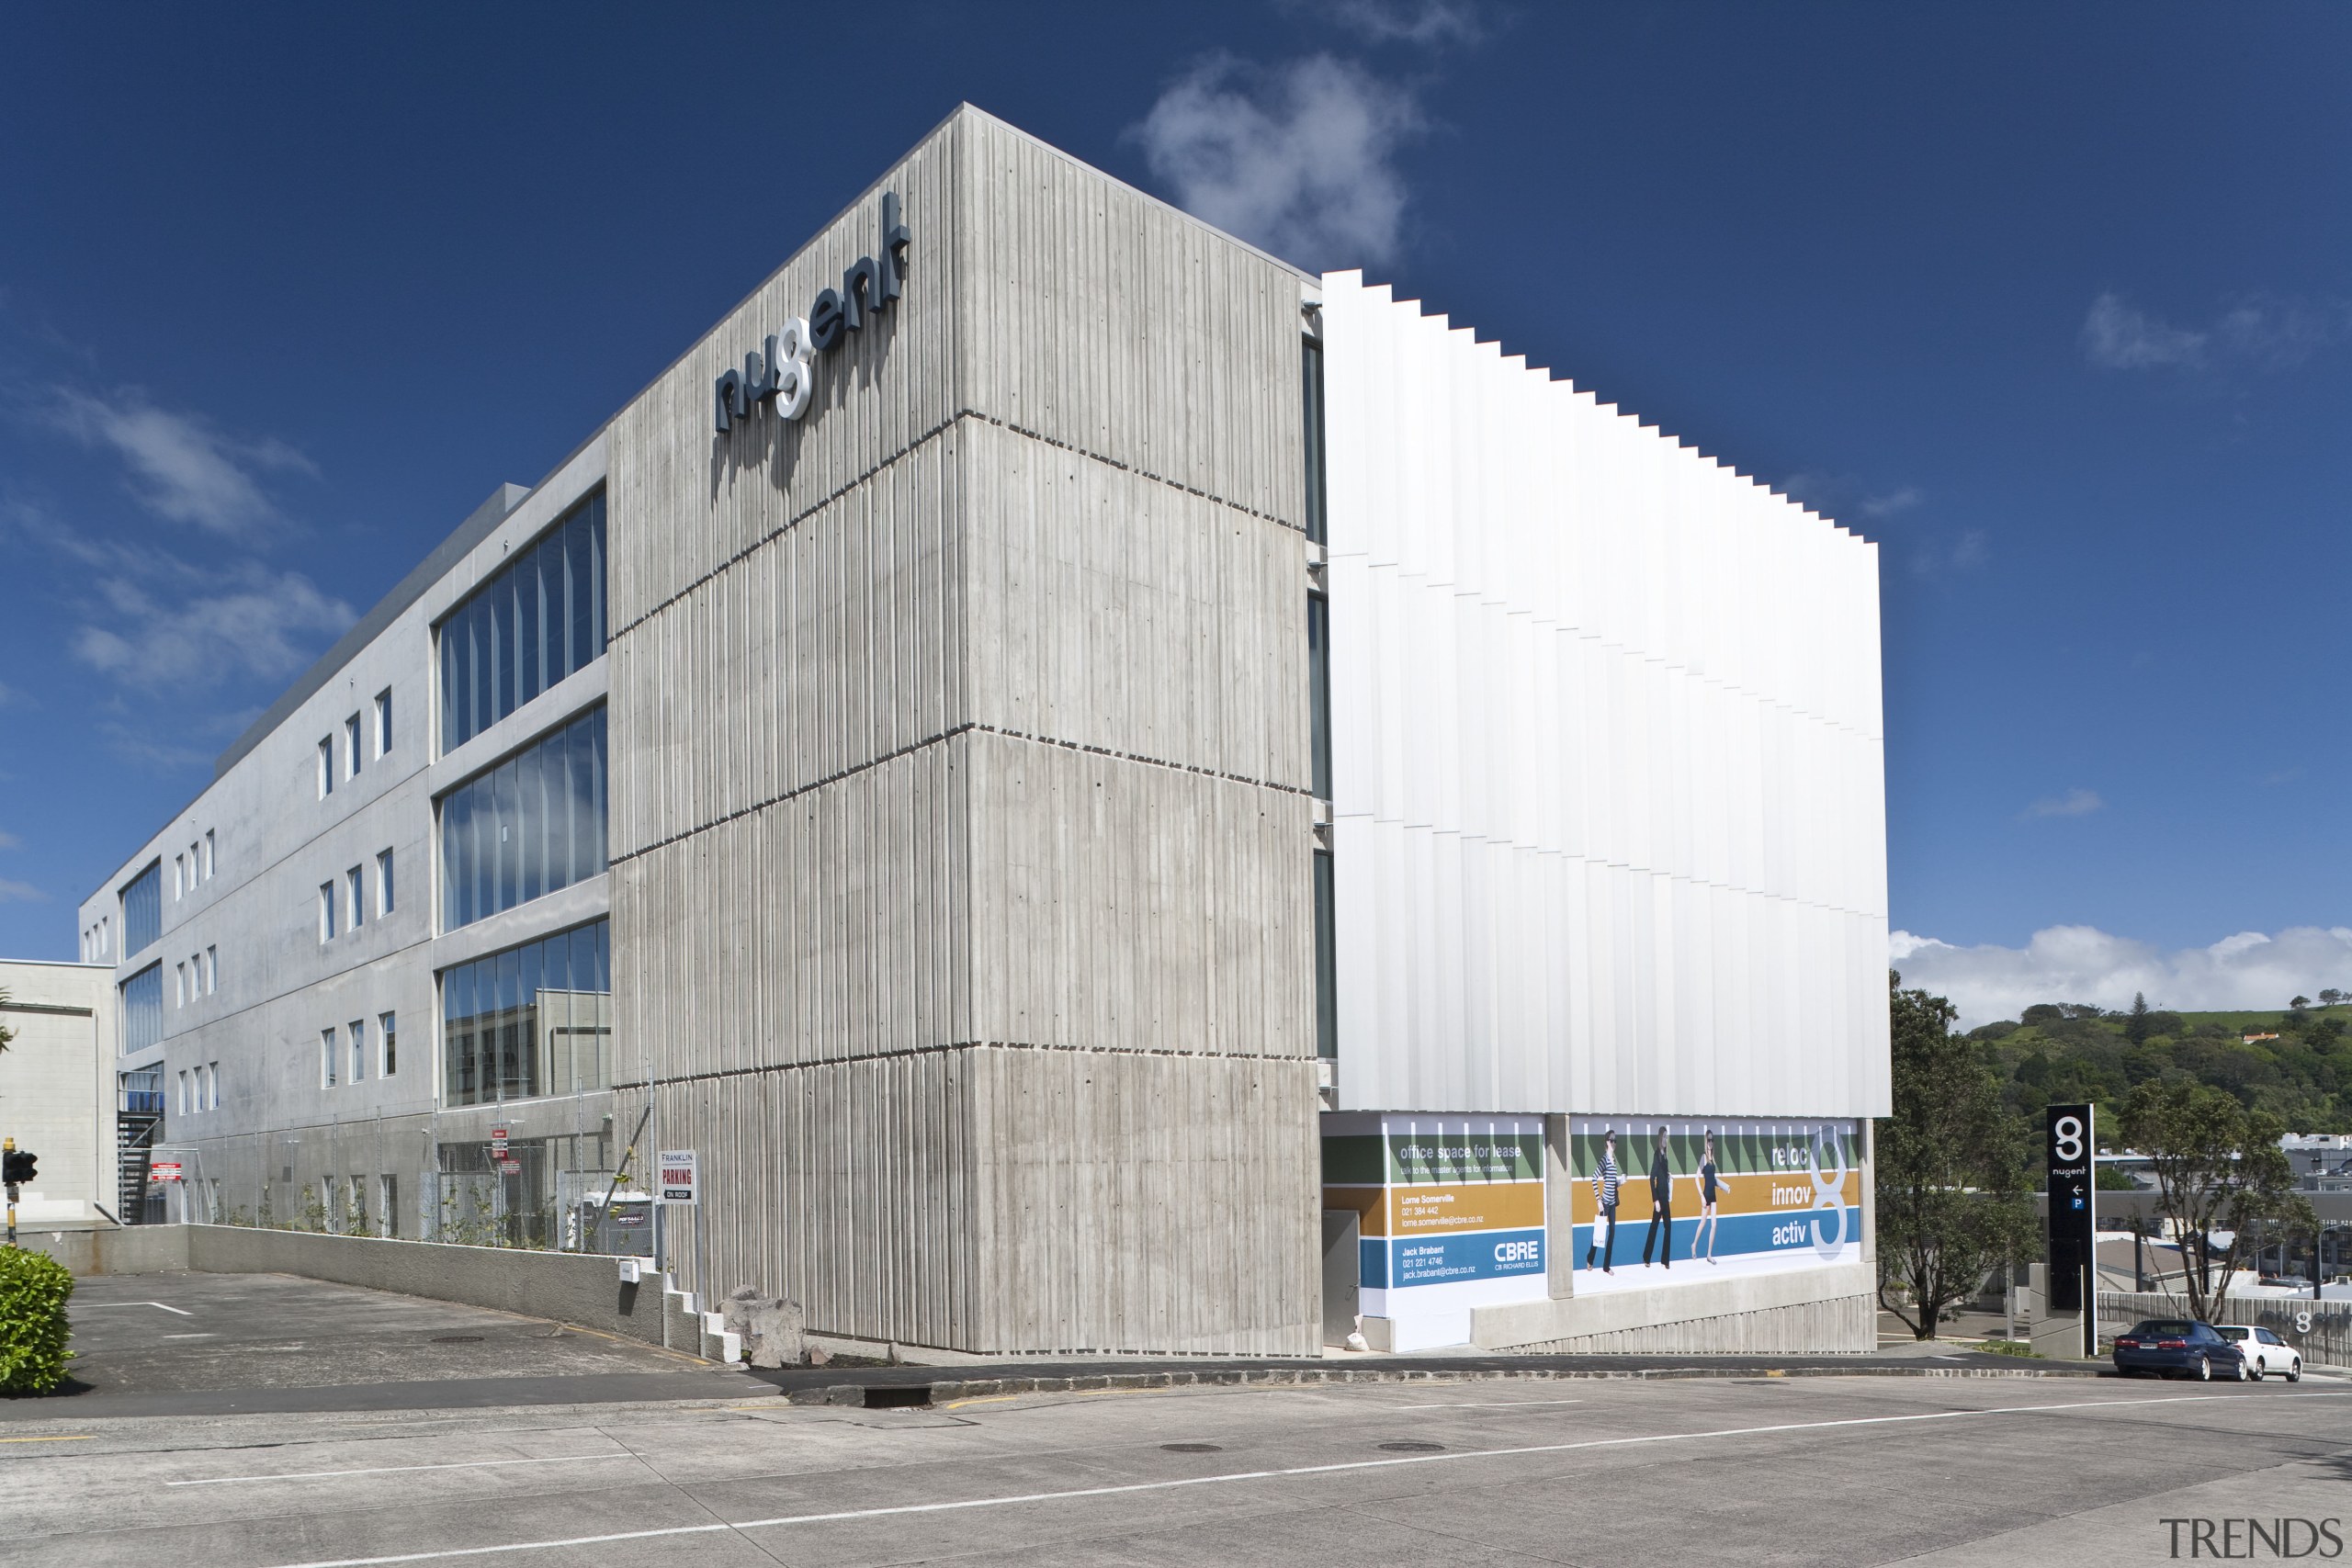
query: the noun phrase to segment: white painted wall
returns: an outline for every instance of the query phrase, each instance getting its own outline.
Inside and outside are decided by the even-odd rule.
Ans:
[[[1888,1110],[1884,818],[1876,547],[1571,386],[1348,272],[1325,277],[1339,1014],[1338,1106],[1344,1109],[1870,1116]]]

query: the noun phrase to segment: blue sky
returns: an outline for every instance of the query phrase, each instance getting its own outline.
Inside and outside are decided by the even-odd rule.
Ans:
[[[2119,1001],[2136,985],[2180,1007],[2352,982],[2341,699],[2352,384],[2351,12],[2338,6],[1483,6],[1407,3],[983,6],[910,1],[856,14],[770,7],[7,7],[0,30],[0,953],[70,955],[76,901],[209,777],[210,760],[267,701],[499,481],[532,482],[960,98],[1314,266],[1358,265],[1883,542],[1893,916],[1905,962],[1991,1017],[2009,992]]]

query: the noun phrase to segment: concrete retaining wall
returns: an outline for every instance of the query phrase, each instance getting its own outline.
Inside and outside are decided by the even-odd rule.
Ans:
[[[20,1232],[19,1242],[26,1249],[42,1251],[62,1263],[76,1276],[147,1273],[189,1268],[188,1228],[180,1224],[41,1232]]]
[[[1769,1274],[1731,1277],[1636,1292],[1613,1292],[1475,1309],[1472,1337],[1480,1348],[1534,1353],[1870,1353],[1877,1348],[1875,1299],[1871,1264],[1864,1263]]]

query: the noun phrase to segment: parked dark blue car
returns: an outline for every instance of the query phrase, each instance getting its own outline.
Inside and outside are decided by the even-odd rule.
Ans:
[[[2245,1382],[2248,1380],[2247,1361],[2241,1348],[2205,1322],[2177,1318],[2144,1320],[2114,1340],[2113,1359],[2119,1373],[2127,1376],[2148,1374]]]

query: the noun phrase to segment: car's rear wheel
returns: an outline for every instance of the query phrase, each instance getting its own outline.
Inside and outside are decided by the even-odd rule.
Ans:
[[[2290,1361],[2286,1376],[2287,1380],[2291,1383],[2300,1382],[2302,1373],[2299,1357]]]
[[[2248,1362],[2242,1357],[2234,1367],[2234,1381],[2244,1383],[2249,1381],[2255,1374],[2251,1372]]]
[[[2211,1367],[2210,1357],[2200,1357],[2197,1368],[2197,1379],[2201,1382],[2210,1382],[2211,1378]]]
[[[2266,1370],[2266,1363],[2258,1359],[2247,1362],[2246,1374],[2254,1382],[2263,1381]]]

